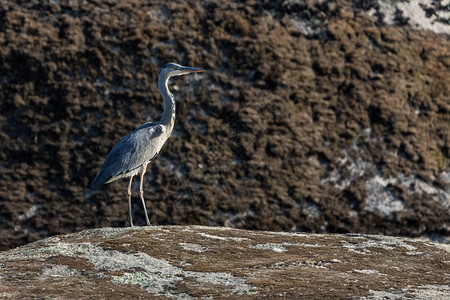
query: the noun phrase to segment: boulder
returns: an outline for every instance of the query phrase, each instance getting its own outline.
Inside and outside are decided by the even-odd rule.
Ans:
[[[91,229],[73,234],[55,236],[4,252],[0,253],[0,298],[41,299],[78,299],[193,299],[198,298],[243,299],[272,298],[305,299],[401,299],[405,297],[416,299],[443,299],[450,296],[450,250],[447,245],[415,239],[376,235],[348,234],[318,234],[239,230],[221,227],[185,226],[153,226],[149,227]]]

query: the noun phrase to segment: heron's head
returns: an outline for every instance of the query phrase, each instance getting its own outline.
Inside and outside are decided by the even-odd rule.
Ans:
[[[168,77],[177,76],[183,75],[195,72],[203,72],[204,70],[197,68],[188,67],[179,65],[180,64],[172,63],[166,63],[161,69],[161,75],[164,74],[168,79]]]

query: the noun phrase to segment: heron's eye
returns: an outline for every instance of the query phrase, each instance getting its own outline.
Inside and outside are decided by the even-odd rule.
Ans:
[[[172,69],[175,70],[178,68],[174,66],[173,65]]]

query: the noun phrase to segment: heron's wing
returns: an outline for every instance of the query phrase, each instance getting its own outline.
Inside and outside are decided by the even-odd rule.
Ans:
[[[92,183],[92,188],[97,188],[112,178],[132,171],[139,167],[144,163],[153,159],[159,152],[165,140],[164,132],[166,132],[166,128],[164,125],[157,123],[148,123],[141,126],[134,131],[123,138],[117,143],[108,155],[101,169]]]

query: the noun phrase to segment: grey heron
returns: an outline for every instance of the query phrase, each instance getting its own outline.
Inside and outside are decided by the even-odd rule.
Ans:
[[[124,137],[116,144],[108,155],[101,168],[90,186],[94,189],[97,189],[106,183],[109,183],[121,178],[130,177],[127,193],[128,197],[128,202],[130,226],[133,226],[131,204],[131,188],[133,177],[140,174],[140,187],[139,192],[144,210],[147,225],[151,225],[148,216],[143,194],[143,181],[147,166],[158,154],[164,144],[171,134],[174,127],[175,117],[175,100],[168,88],[168,81],[170,77],[183,75],[195,72],[202,72],[202,69],[182,66],[174,63],[168,63],[161,68],[158,80],[158,84],[164,103],[164,110],[163,115],[160,121],[145,123],[129,134]]]

